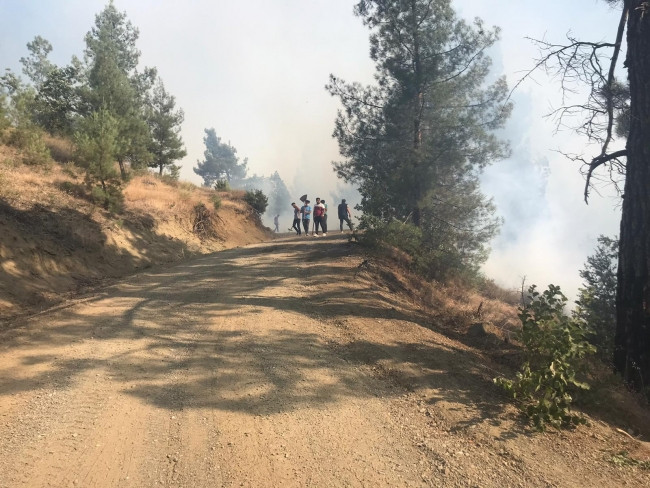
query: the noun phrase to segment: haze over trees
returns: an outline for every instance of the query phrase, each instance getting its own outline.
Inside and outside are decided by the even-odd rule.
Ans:
[[[508,155],[508,145],[493,134],[503,126],[511,107],[506,103],[507,87],[503,78],[487,84],[491,61],[484,52],[498,40],[498,29],[487,29],[478,19],[473,26],[458,19],[449,0],[362,0],[355,6],[355,13],[370,30],[370,57],[375,62],[377,84],[373,86],[347,83],[332,74],[327,89],[343,104],[336,120],[334,133],[344,160],[334,164],[334,169],[341,178],[358,186],[362,199],[360,207],[364,214],[363,227],[372,228],[399,224],[413,227],[410,233],[416,241],[411,247],[426,253],[429,271],[436,274],[436,268],[475,269],[487,256],[487,242],[497,233],[499,221],[494,216],[494,206],[479,190],[479,176],[484,166]]]
[[[205,134],[203,140],[206,148],[204,152],[204,161],[198,161],[193,171],[202,178],[205,186],[212,187],[219,180],[224,180],[228,182],[244,179],[247,173],[247,161],[246,157],[240,164],[236,148],[229,143],[222,142],[220,137],[217,136],[214,128],[204,130]]]
[[[248,159],[244,158],[242,162],[237,155],[237,150],[230,142],[226,143],[217,135],[214,128],[205,129],[204,142],[205,148],[203,161],[197,161],[197,166],[192,170],[203,179],[204,186],[211,187],[219,186],[220,182],[227,182],[227,187],[244,189],[248,191],[250,201],[255,203],[254,207],[257,213],[262,214],[268,209],[273,215],[287,213],[290,202],[290,194],[284,182],[276,170],[270,177],[256,175],[247,176],[248,168]],[[263,200],[263,204],[257,204]]]

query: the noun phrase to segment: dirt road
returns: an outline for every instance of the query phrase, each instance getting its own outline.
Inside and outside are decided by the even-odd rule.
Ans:
[[[601,447],[626,443],[604,428],[598,431],[603,444],[585,448],[572,444],[592,437],[593,430],[568,440],[560,435],[532,436],[491,403],[490,366],[470,358],[470,349],[418,324],[402,303],[363,275],[359,258],[340,235],[320,239],[289,237],[265,244],[226,251],[177,266],[141,274],[85,298],[25,320],[0,333],[0,487],[52,487],[387,486],[551,486],[612,485],[612,480],[642,487],[649,479],[644,472],[620,469],[608,463]]]

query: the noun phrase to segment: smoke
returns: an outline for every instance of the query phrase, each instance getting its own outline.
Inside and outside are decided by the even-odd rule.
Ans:
[[[612,188],[603,188],[600,195],[594,194],[587,206],[583,200],[584,181],[578,165],[558,153],[556,149],[577,152],[584,150],[580,141],[571,133],[554,133],[551,122],[543,118],[535,108],[533,94],[521,92],[515,98],[515,108],[502,136],[511,142],[512,152],[511,157],[488,168],[482,176],[482,190],[494,199],[498,213],[504,220],[501,232],[492,242],[492,252],[484,267],[485,274],[507,288],[519,288],[524,277],[527,285],[536,284],[542,289],[551,284],[559,285],[570,300],[574,299],[581,284],[579,272],[587,258],[594,251],[598,234],[612,236],[617,234],[619,219],[618,197]]]

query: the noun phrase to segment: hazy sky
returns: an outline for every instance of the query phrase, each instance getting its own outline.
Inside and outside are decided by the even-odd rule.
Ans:
[[[374,68],[368,56],[368,31],[352,13],[355,0],[249,0],[245,2],[218,0],[115,0],[115,4],[140,31],[141,66],[156,66],[166,86],[186,113],[182,134],[189,155],[183,160],[181,178],[200,183],[192,169],[203,155],[203,129],[214,127],[218,135],[236,147],[241,157],[248,157],[250,172],[268,176],[277,169],[296,197],[304,193],[329,197],[347,195],[332,172],[330,161],[338,159],[337,145],[331,136],[338,103],[323,89],[331,72],[349,81],[372,83]],[[512,142],[512,157],[491,167],[484,176],[484,191],[493,196],[505,221],[501,236],[492,243],[493,252],[485,268],[488,274],[507,286],[516,287],[525,274],[528,283],[559,284],[572,295],[580,284],[578,272],[595,245],[597,234],[615,235],[618,231],[618,200],[605,188],[600,196],[594,194],[588,207],[582,200],[583,181],[576,166],[555,151],[585,152],[585,141],[567,131],[556,133],[552,121],[542,117],[559,104],[559,88],[540,72],[515,91],[515,111],[503,135]],[[567,32],[593,40],[612,39],[619,15],[599,0],[457,0],[452,3],[463,18],[481,17],[488,26],[497,25],[502,28],[501,41],[492,51],[495,75],[506,74],[511,86],[533,65],[536,49],[526,36],[562,42]],[[103,0],[0,0],[0,66],[20,72],[19,58],[27,54],[26,44],[39,34],[49,40],[54,48],[50,58],[60,66],[68,63],[72,55],[83,56],[84,37],[107,2]]]

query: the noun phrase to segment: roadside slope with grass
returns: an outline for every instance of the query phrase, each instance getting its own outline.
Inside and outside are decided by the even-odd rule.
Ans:
[[[71,163],[49,163],[36,166],[23,165],[24,155],[13,147],[0,145],[0,319],[41,310],[110,279],[121,277],[152,266],[177,262],[195,256],[265,240],[268,236],[258,217],[242,199],[244,193],[235,191],[221,192],[164,179],[145,173],[133,176],[123,189],[124,196],[123,211],[118,214],[108,212],[93,202],[85,183],[83,170]],[[66,149],[61,141],[49,141],[53,155],[65,158]]]

